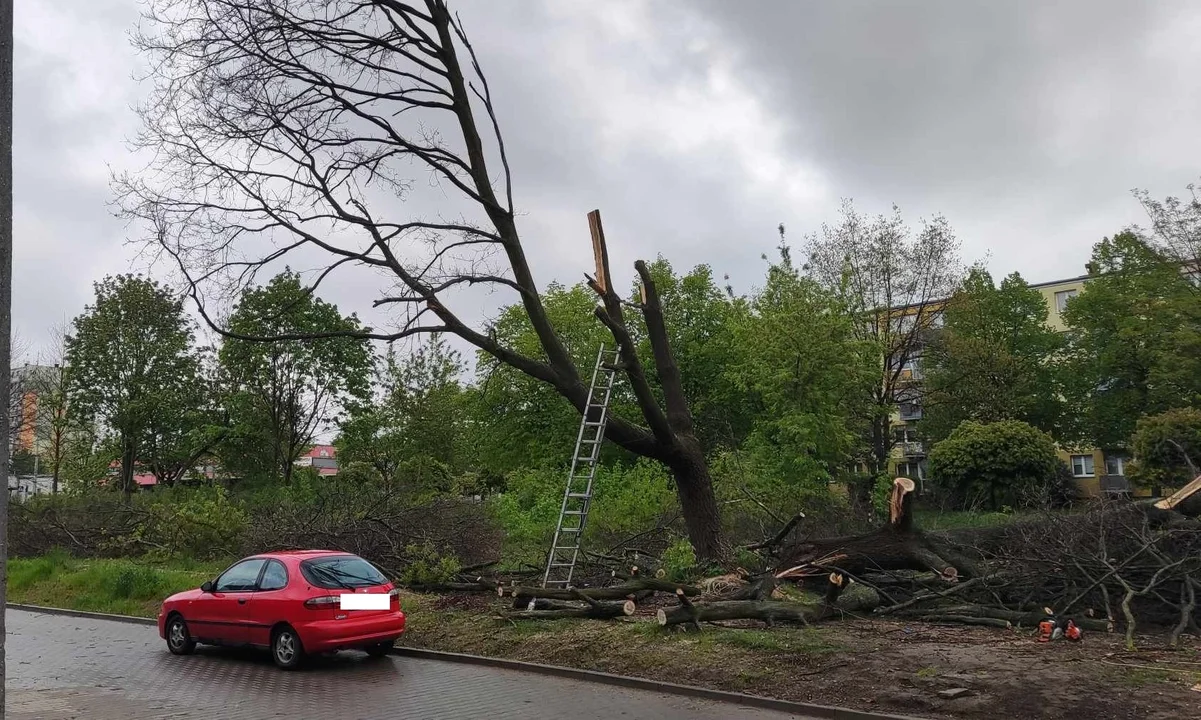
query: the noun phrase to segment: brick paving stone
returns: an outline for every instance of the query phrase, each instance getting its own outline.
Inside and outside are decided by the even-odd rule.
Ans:
[[[434,720],[568,720],[575,718],[682,720],[781,720],[797,716],[727,704],[508,670],[412,658],[388,657],[374,660],[352,651],[316,659],[300,671],[286,672],[274,668],[267,653],[200,646],[194,656],[172,657],[154,627],[11,610],[7,612],[7,672],[6,713],[8,720],[256,720],[271,718],[318,718]]]

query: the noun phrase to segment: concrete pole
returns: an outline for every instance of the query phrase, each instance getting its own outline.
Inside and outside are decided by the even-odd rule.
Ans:
[[[0,0],[0,396],[3,400],[0,404],[0,475],[5,479],[6,491],[0,501],[0,720],[4,719],[6,673],[5,654],[6,631],[4,623],[7,579],[8,478],[10,466],[10,427],[11,343],[12,231],[13,206],[12,195],[13,71],[13,0]]]

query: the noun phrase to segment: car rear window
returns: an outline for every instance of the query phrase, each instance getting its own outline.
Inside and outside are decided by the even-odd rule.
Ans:
[[[384,575],[372,565],[361,558],[351,555],[343,556],[330,556],[305,560],[300,563],[301,573],[311,585],[325,589],[352,588],[375,586],[388,583]]]

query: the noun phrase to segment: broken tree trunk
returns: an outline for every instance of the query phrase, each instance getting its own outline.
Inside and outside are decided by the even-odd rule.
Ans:
[[[928,535],[913,527],[913,494],[916,484],[908,478],[895,478],[890,505],[890,521],[886,526],[865,534],[845,537],[810,539],[796,543],[782,553],[779,567],[787,568],[776,574],[780,579],[812,576],[835,570],[857,575],[865,571],[900,570],[935,571],[944,581],[955,582],[962,576],[975,576],[979,574],[973,562],[936,537]]]

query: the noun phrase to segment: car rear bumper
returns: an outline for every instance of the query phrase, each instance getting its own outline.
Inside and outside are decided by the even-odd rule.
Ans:
[[[384,613],[373,613],[363,616],[356,616],[355,611],[349,611],[346,618],[339,620],[318,620],[295,627],[306,651],[313,653],[363,647],[396,640],[403,634],[405,627],[405,614],[401,611],[391,611]]]

